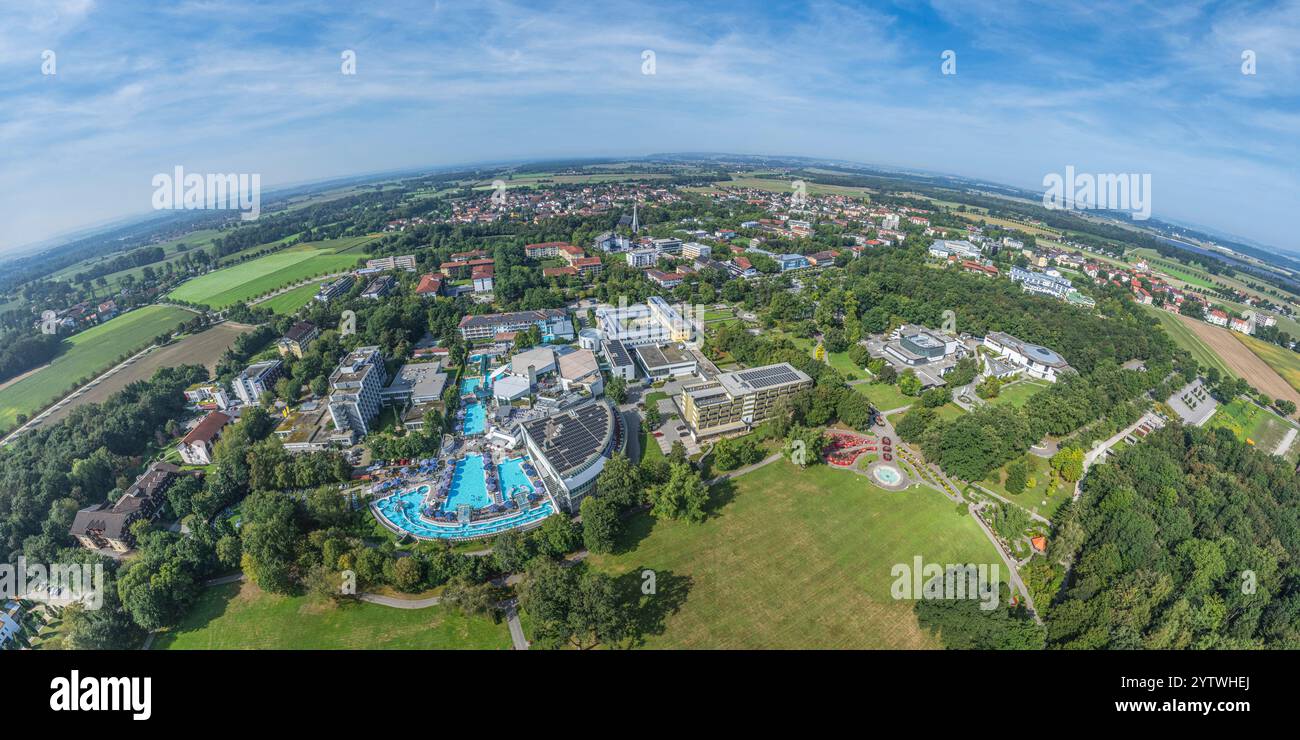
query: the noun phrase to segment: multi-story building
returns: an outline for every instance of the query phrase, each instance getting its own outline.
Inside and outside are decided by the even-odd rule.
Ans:
[[[210,412],[198,425],[184,436],[178,446],[178,451],[181,458],[186,464],[195,465],[207,465],[212,463],[212,446],[224,427],[231,421],[231,417],[218,411]]]
[[[321,286],[314,297],[315,300],[326,303],[333,299],[346,293],[351,287],[356,280],[350,275],[344,275]]]
[[[572,324],[566,309],[543,309],[506,313],[471,315],[463,317],[459,324],[459,329],[464,339],[468,341],[490,339],[498,334],[525,331],[536,325],[544,337],[570,338],[574,336]]]
[[[693,438],[697,441],[702,438],[735,431],[747,430],[768,418],[778,399],[790,396],[804,389],[813,387],[809,376],[788,363],[776,364],[721,374],[713,381],[688,386],[683,390],[681,406],[684,418]]]
[[[1052,296],[1063,300],[1073,289],[1072,281],[1053,271],[1045,272],[1031,271],[1014,265],[1009,272],[1010,279],[1021,284],[1024,291]]]
[[[140,519],[153,519],[163,507],[165,490],[181,475],[180,468],[170,463],[154,462],[116,501],[97,504],[79,510],[69,531],[83,547],[90,549],[111,549],[118,552],[128,552],[134,544],[129,525]]]
[[[367,260],[366,267],[369,270],[381,270],[383,271],[402,270],[413,273],[416,269],[416,260],[414,255],[403,255],[399,256],[391,256]]]
[[[397,372],[389,384],[380,393],[380,403],[417,406],[440,403],[449,376],[441,370],[441,363],[437,361],[404,364]]]
[[[1054,382],[1065,372],[1072,370],[1066,361],[1056,352],[1043,346],[1027,343],[1011,335],[1001,332],[991,332],[984,339],[983,345],[990,349],[1003,360],[1011,363],[1032,377]]]
[[[636,249],[626,252],[625,256],[627,263],[630,267],[639,269],[642,268],[652,267],[657,264],[659,256],[658,250],[648,249]]]
[[[188,402],[200,408],[211,410],[226,410],[230,405],[229,395],[219,383],[203,383],[199,382],[192,385],[182,393]]]
[[[607,340],[618,340],[629,348],[645,344],[660,344],[691,341],[694,336],[693,326],[670,305],[659,296],[651,296],[646,303],[621,306],[601,306],[596,309],[597,327]]]
[[[314,324],[304,321],[300,321],[295,323],[277,343],[277,347],[281,356],[287,356],[291,354],[297,358],[301,358],[309,345],[320,333],[319,329]]]
[[[391,293],[396,284],[395,278],[390,275],[382,275],[370,281],[360,297],[374,300],[381,298]]]
[[[525,254],[527,258],[534,259],[540,259],[559,256],[561,253],[561,247],[573,246],[567,242],[556,241],[530,244],[525,245]]]
[[[685,242],[681,248],[681,253],[683,257],[697,259],[702,257],[707,259],[712,257],[712,247],[695,242]]]
[[[360,347],[348,354],[330,376],[331,394],[329,398],[329,411],[336,430],[349,429],[363,437],[369,430],[369,423],[378,415],[381,404],[381,390],[387,381],[383,358],[377,346]]]
[[[982,253],[979,247],[966,240],[944,240],[940,239],[933,242],[929,248],[929,255],[944,259],[954,255],[962,259],[978,259]]]
[[[260,397],[271,389],[274,383],[281,375],[283,371],[281,360],[268,360],[250,365],[230,382],[236,396],[246,405],[256,405],[260,403]]]
[[[616,340],[606,340],[602,346],[602,351],[608,363],[611,375],[627,381],[635,380],[636,375],[636,369],[629,350],[625,347],[622,341]]]

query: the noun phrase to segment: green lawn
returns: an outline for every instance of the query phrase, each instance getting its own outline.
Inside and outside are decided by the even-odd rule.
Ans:
[[[715,488],[715,510],[707,521],[697,524],[655,519],[646,513],[630,519],[620,554],[591,556],[592,567],[639,582],[643,569],[655,570],[658,593],[645,599],[645,609],[662,613],[662,626],[646,636],[650,648],[934,648],[939,641],[917,626],[911,602],[891,598],[892,567],[921,555],[926,563],[1001,563],[997,553],[970,517],[957,514],[954,504],[932,489],[916,487],[897,493],[883,492],[861,475],[820,465],[801,470],[782,460],[733,480],[730,494]]]
[[[992,405],[1009,405],[1019,408],[1023,406],[1035,395],[1047,387],[1049,383],[1033,380],[1020,380],[1001,388],[998,397],[986,400]]]
[[[278,314],[291,315],[310,302],[320,287],[321,282],[314,282],[292,289],[265,301],[258,305],[269,309]]]
[[[344,271],[355,266],[361,254],[350,253],[338,254],[333,249],[301,245],[209,273],[185,282],[168,295],[174,299],[221,308],[262,295],[275,289],[314,276]]]
[[[855,384],[850,386],[854,391],[865,395],[878,410],[887,411],[906,406],[916,403],[919,399],[907,396],[901,393],[896,386],[880,383],[871,383],[867,384]]]
[[[1231,403],[1219,406],[1214,415],[1206,424],[1207,429],[1222,427],[1231,430],[1238,438],[1246,441],[1271,454],[1290,429],[1297,428],[1295,424],[1242,398],[1236,398]],[[1293,442],[1293,450],[1297,448]]]
[[[280,649],[295,650],[318,649],[508,649],[511,643],[506,623],[494,624],[489,618],[468,618],[440,606],[423,609],[402,609],[354,601],[336,606],[314,605],[305,598],[267,594],[253,585],[235,583],[206,589],[177,630],[157,636],[154,649]]]
[[[13,427],[17,413],[31,413],[63,395],[80,379],[92,377],[114,365],[124,355],[128,355],[145,347],[158,335],[193,317],[193,312],[173,307],[151,305],[134,310],[72,336],[66,342],[71,346],[46,367],[0,390],[0,428]]]

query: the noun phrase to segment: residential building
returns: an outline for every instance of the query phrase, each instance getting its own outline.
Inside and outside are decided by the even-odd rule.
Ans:
[[[482,293],[491,292],[494,287],[494,265],[481,265],[473,268],[471,276],[474,293]]]
[[[321,286],[314,297],[315,300],[327,303],[331,300],[344,294],[351,288],[355,281],[352,275],[344,275]]]
[[[647,278],[658,285],[663,288],[670,289],[679,285],[684,281],[685,276],[679,273],[668,273],[655,269],[650,269],[645,272]]]
[[[768,418],[778,399],[790,396],[813,385],[810,377],[787,362],[721,374],[713,381],[688,386],[683,390],[681,406],[684,419],[694,440],[714,435],[749,429]]]
[[[186,464],[195,465],[207,465],[212,463],[212,447],[224,427],[231,421],[231,417],[218,411],[213,411],[206,416],[191,430],[184,436],[178,445],[178,451],[181,458]]]
[[[309,345],[320,333],[319,329],[314,324],[304,321],[300,321],[295,323],[277,343],[277,348],[282,357],[290,355],[301,358]]]
[[[500,333],[525,331],[534,325],[538,327],[543,337],[561,337],[570,338],[574,336],[572,324],[567,311],[563,309],[543,309],[508,313],[470,315],[463,317],[459,324],[459,329],[463,338],[468,341],[490,339]]]
[[[570,266],[576,269],[582,276],[592,276],[600,274],[603,270],[603,263],[599,257],[582,257],[571,261]]]
[[[328,407],[330,415],[336,430],[350,430],[362,437],[369,432],[369,423],[379,414],[381,403],[381,391],[387,381],[383,358],[377,346],[366,346],[350,352],[330,375],[331,392]]]
[[[658,250],[650,249],[634,249],[625,253],[626,262],[630,267],[639,269],[641,268],[652,267],[657,264],[659,256]]]
[[[182,393],[188,402],[197,407],[210,410],[226,410],[230,405],[229,395],[221,385],[216,383],[194,383]]]
[[[570,246],[568,242],[557,241],[553,242],[549,242],[529,244],[525,245],[525,254],[527,258],[534,259],[540,259],[559,256],[561,247]]]
[[[391,256],[367,260],[366,269],[386,271],[399,270],[410,272],[416,271],[416,261],[414,255],[403,255],[399,256]]]
[[[442,290],[444,275],[434,273],[430,273],[422,276],[415,291],[416,295],[423,297],[432,297],[440,295]]]
[[[1205,315],[1205,321],[1213,325],[1226,327],[1229,322],[1229,318],[1228,314],[1220,309],[1209,309]]]
[[[694,242],[687,242],[682,245],[681,252],[683,257],[695,259],[702,258],[709,259],[712,255],[712,247]]]
[[[382,275],[370,281],[360,297],[375,300],[388,295],[396,285],[396,281],[394,277],[390,275]]]
[[[127,552],[135,544],[129,529],[131,524],[140,519],[152,520],[163,507],[165,490],[182,474],[176,465],[163,462],[155,462],[114,502],[105,502],[86,507],[78,511],[69,532],[87,549],[111,549],[118,552]]]
[[[283,373],[283,367],[280,360],[268,360],[250,365],[231,381],[232,387],[237,397],[246,405],[256,405],[260,403],[261,396],[271,390],[274,383]]]
[[[944,259],[954,256],[960,259],[978,260],[982,254],[981,248],[966,240],[949,240],[941,239],[933,241],[928,251],[931,256]]]
[[[1031,271],[1014,265],[1009,272],[1010,279],[1021,284],[1024,291],[1034,293],[1049,295],[1063,300],[1073,289],[1072,282],[1055,271],[1041,272]]]

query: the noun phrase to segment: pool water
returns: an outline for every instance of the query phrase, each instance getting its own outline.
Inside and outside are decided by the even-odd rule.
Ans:
[[[523,467],[524,457],[507,460],[498,466],[498,480],[503,497],[507,499],[513,498],[511,492],[520,485],[530,494],[535,490]]]
[[[486,410],[482,403],[475,402],[466,405],[465,410],[465,416],[463,422],[462,430],[465,435],[471,435],[480,434],[484,432],[486,428]]]
[[[462,378],[460,382],[460,393],[463,395],[473,393],[483,385],[483,377],[469,377],[467,378]]]
[[[467,504],[476,509],[486,507],[492,503],[487,493],[484,475],[484,458],[480,455],[472,455],[464,458],[456,463],[448,496],[442,505],[441,510],[455,512],[460,504]]]

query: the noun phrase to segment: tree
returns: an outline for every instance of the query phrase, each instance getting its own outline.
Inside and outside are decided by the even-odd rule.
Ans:
[[[629,508],[644,502],[645,494],[640,472],[622,452],[613,455],[606,463],[596,481],[596,491],[598,496],[610,501],[620,508]],[[654,440],[649,440],[649,444],[655,444]]]
[[[442,596],[442,602],[449,605],[466,616],[483,616],[492,614],[504,597],[503,590],[491,582],[475,583],[464,577],[454,577],[446,584]]]
[[[582,521],[583,541],[587,549],[594,553],[613,553],[621,528],[621,521],[618,507],[613,501],[602,496],[588,496],[581,502],[580,511]]]
[[[691,522],[699,522],[704,520],[706,516],[704,508],[708,500],[708,490],[698,473],[691,468],[689,464],[677,463],[672,464],[668,481],[652,492],[653,512],[656,516],[672,519],[684,519]]]
[[[566,566],[547,560],[536,560],[529,568],[521,589],[520,602],[533,621],[535,638],[540,645],[553,648],[570,645],[579,649],[587,649],[601,643],[615,645],[634,634],[628,606],[621,600],[612,578],[603,574],[588,571],[585,564]]]
[[[416,592],[421,588],[424,577],[424,570],[421,561],[414,557],[401,557],[396,559],[392,566],[393,576],[393,586],[402,591],[409,592]]]
[[[1051,459],[1051,467],[1064,480],[1072,483],[1078,481],[1083,474],[1084,453],[1082,449],[1074,448],[1065,448],[1058,451]]]
[[[898,377],[898,389],[905,395],[913,397],[920,395],[923,386],[921,381],[912,370],[908,369],[902,375]]]
[[[897,372],[891,365],[885,364],[883,366],[877,374],[878,382],[891,385],[896,383],[899,377]]]
[[[605,395],[616,404],[621,404],[626,401],[627,389],[627,382],[620,376],[614,376],[605,386]]]
[[[1005,483],[1005,487],[1008,492],[1012,494],[1020,494],[1025,490],[1028,476],[1028,471],[1026,463],[1023,459],[1019,459],[1007,466],[1007,475]]]
[[[951,390],[947,387],[935,387],[924,391],[921,395],[921,404],[927,408],[937,408],[946,404],[951,400]],[[900,389],[902,384],[900,381]]]
[[[717,469],[725,471],[732,470],[757,462],[762,456],[762,452],[754,442],[753,438],[748,436],[734,438],[724,438],[715,443],[713,450],[714,464]]]
[[[259,490],[248,497],[242,507],[242,522],[240,531],[243,551],[242,559],[243,569],[250,579],[264,590],[274,593],[288,594],[295,590],[295,548],[300,536],[294,513],[294,505],[291,499],[277,493]]]

